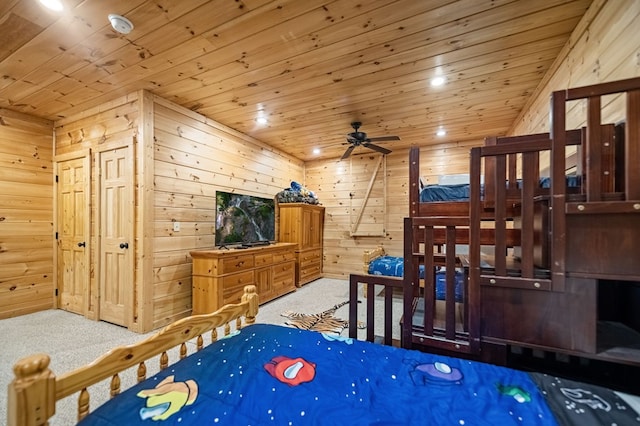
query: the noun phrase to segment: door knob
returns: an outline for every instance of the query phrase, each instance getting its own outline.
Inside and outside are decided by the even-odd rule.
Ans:
[[[120,243],[119,247],[122,249],[128,249],[129,246],[128,243]]]
[[[76,245],[79,247],[85,247],[86,245],[86,243],[84,242],[80,242]]]

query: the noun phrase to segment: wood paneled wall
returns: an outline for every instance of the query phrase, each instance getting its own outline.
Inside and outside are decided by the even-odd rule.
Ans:
[[[363,252],[382,245],[388,254],[401,257],[403,248],[403,218],[408,216],[408,150],[398,150],[386,156],[386,190],[383,186],[385,180],[378,176],[372,180],[372,175],[380,158],[379,154],[353,155],[346,160],[320,161],[306,163],[305,183],[308,188],[316,192],[320,201],[325,207],[324,254],[323,276],[347,279],[350,273],[363,271]],[[457,173],[467,173],[469,166],[469,149],[484,141],[471,141],[462,143],[446,143],[421,147],[421,169],[424,181],[428,184],[437,183],[439,175]],[[359,232],[353,235],[353,226],[371,183],[373,182],[367,207],[364,211],[359,230],[374,233],[380,229],[380,223],[384,224],[384,235],[361,236]],[[385,216],[379,215],[384,210]]]
[[[630,78],[640,76],[640,37],[638,37],[638,27],[640,23],[640,3],[636,0],[619,0],[615,1],[595,0],[573,33],[568,43],[519,117],[514,123],[510,134],[517,135],[550,131],[550,93],[556,90]],[[568,113],[567,120],[567,128],[577,128],[583,124],[585,115],[585,105],[576,103]],[[610,106],[604,110],[603,122],[614,122],[622,117],[622,103],[610,99]]]
[[[640,2],[633,0],[607,1],[595,0],[576,29],[551,70],[519,118],[513,125],[510,135],[519,135],[549,131],[550,93],[555,90],[640,76],[640,39],[637,35],[637,29],[640,24]],[[349,273],[362,270],[362,252],[383,245],[388,253],[400,256],[402,252],[402,218],[408,215],[408,151],[396,151],[387,157],[388,186],[387,190],[386,237],[353,237],[349,235],[348,208],[350,202],[349,191],[363,191],[352,185],[349,174],[349,165],[343,161],[322,161],[307,163],[306,186],[315,191],[326,208],[324,257],[324,275],[338,278],[347,278]],[[468,173],[468,155],[470,147],[480,145],[483,141],[450,142],[441,146],[421,148],[421,170],[428,183],[435,183],[439,174]],[[367,174],[364,165],[373,163],[375,158],[366,155],[358,159],[358,166],[351,169],[353,174]],[[612,120],[621,115],[616,103],[612,103],[604,120]],[[579,119],[573,119],[573,126],[579,126]],[[574,113],[576,117],[581,110],[578,106]]]
[[[136,245],[141,249],[136,255],[137,316],[139,332],[158,327],[186,313],[190,306],[190,250],[212,247],[215,189],[240,191],[257,195],[272,196],[293,180],[304,181],[305,185],[316,192],[326,211],[325,223],[324,272],[326,276],[346,278],[350,272],[362,270],[362,251],[381,245],[391,254],[400,255],[402,251],[402,218],[408,214],[408,151],[395,151],[386,158],[386,179],[373,178],[368,204],[362,215],[363,228],[378,232],[382,220],[384,234],[377,236],[352,236],[352,224],[372,180],[371,174],[378,161],[377,155],[355,155],[349,160],[316,161],[303,164],[209,119],[146,94],[135,93],[56,123],[56,155],[71,155],[75,151],[93,149],[126,139],[138,144],[136,154]],[[53,195],[51,123],[2,109],[0,116],[0,193],[2,200],[0,219],[0,318],[46,309],[53,305]],[[554,90],[632,77],[640,75],[640,41],[636,30],[640,22],[640,2],[633,0],[595,0],[554,65],[512,128],[510,134],[525,134],[549,131],[549,94]],[[441,174],[464,173],[468,170],[468,150],[483,141],[445,141],[442,145],[421,147],[421,169],[428,183],[434,183]],[[181,222],[180,232],[173,232],[173,222]],[[617,116],[614,103],[609,117]]]
[[[275,197],[276,193],[289,186],[292,180],[303,181],[304,167],[301,161],[285,155],[249,137],[191,111],[156,97],[154,105],[154,166],[153,277],[153,329],[191,313],[191,272],[192,262],[188,253],[192,250],[213,248],[215,240],[215,194],[217,190],[247,194],[270,198]],[[180,231],[175,233],[173,226],[175,222],[180,222]]]
[[[53,304],[53,211],[52,122],[3,109],[0,109],[0,210],[0,319],[16,316],[51,308]]]
[[[199,249],[211,249],[215,244],[215,190],[243,193],[271,198],[294,180],[303,181],[304,166],[301,161],[284,155],[261,143],[203,116],[146,92],[138,92],[77,116],[56,123],[56,154],[68,158],[74,152],[96,151],[125,142],[135,147],[135,274],[135,298],[133,331],[145,332],[160,327],[191,313],[191,283],[192,261],[188,252]],[[90,317],[95,317],[98,276],[94,273],[91,278],[91,292]],[[92,208],[91,264],[95,265],[97,257],[95,224],[96,210]],[[92,177],[92,191],[96,188],[94,171]],[[174,231],[174,223],[179,223],[179,231]]]

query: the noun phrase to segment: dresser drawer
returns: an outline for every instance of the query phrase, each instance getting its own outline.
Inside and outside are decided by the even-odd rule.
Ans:
[[[301,252],[299,254],[299,260],[300,268],[303,269],[313,264],[317,263],[321,263],[322,255],[322,249],[312,250]]]
[[[294,277],[295,273],[295,261],[288,261],[290,262],[283,263],[272,267],[274,281],[280,280],[284,278]]]
[[[321,272],[321,264],[319,263],[313,263],[315,264],[311,264],[304,267],[300,267],[300,279],[302,280],[306,278],[308,278],[312,276],[319,276]]]
[[[273,262],[276,263],[284,262],[292,260],[295,260],[295,252],[291,250],[290,251],[286,251],[278,252],[273,254]]]
[[[254,284],[254,271],[252,270],[246,272],[234,274],[223,278],[222,279],[223,304],[239,302],[244,290],[244,286]]]
[[[255,265],[256,267],[267,266],[274,262],[274,254],[270,253],[265,253],[267,254],[256,254],[255,257]]]
[[[218,273],[219,275],[232,273],[238,271],[249,269],[254,267],[254,255],[242,255],[240,256],[235,256],[222,259]]]
[[[283,291],[287,291],[286,292],[295,290],[295,261],[291,261],[280,265],[275,266],[272,268],[273,278],[273,289],[281,295]]]

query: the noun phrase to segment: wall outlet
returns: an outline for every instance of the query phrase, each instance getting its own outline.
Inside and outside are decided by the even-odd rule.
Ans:
[[[173,222],[173,231],[175,232],[179,232],[180,230],[181,225],[180,222]]]

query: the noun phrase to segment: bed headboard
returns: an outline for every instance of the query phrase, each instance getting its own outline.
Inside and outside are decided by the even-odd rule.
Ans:
[[[363,270],[365,274],[368,274],[369,269],[369,265],[372,260],[386,255],[385,250],[381,245],[371,250],[365,250],[363,254]]]

